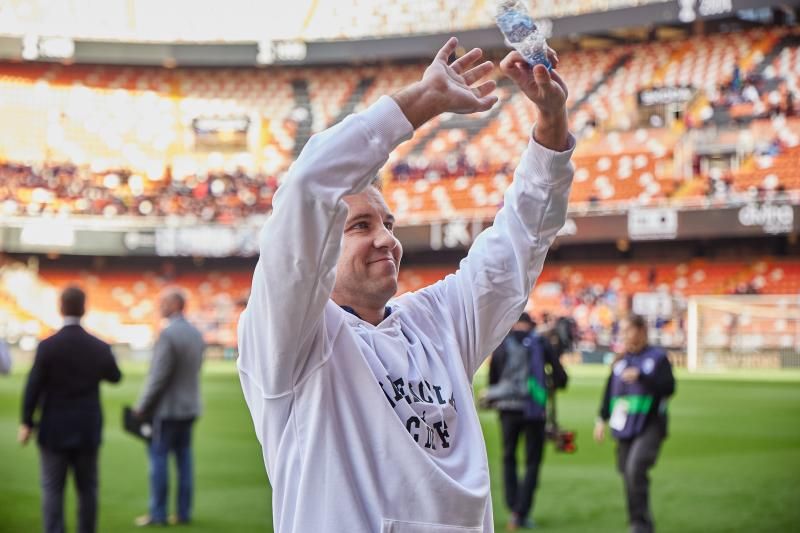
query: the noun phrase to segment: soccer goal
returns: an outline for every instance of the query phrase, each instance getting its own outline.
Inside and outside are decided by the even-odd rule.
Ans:
[[[732,295],[728,296],[698,296],[690,298],[688,305],[687,328],[687,366],[690,371],[722,371],[730,369],[767,369],[800,368],[800,295],[773,296],[751,295]]]

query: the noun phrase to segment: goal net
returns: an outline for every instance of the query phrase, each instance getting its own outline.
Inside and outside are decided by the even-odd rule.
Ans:
[[[687,331],[687,365],[690,371],[720,371],[730,369],[767,369],[800,368],[800,295],[773,296],[751,295],[733,295],[729,296],[704,296],[692,297],[688,302]]]

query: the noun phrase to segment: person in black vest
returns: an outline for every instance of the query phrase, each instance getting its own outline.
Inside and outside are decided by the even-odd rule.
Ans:
[[[79,287],[68,287],[61,293],[61,313],[64,318],[64,327],[55,334],[40,343],[28,379],[23,398],[22,421],[18,437],[21,444],[27,444],[35,426],[38,431],[41,467],[42,509],[45,533],[64,533],[63,493],[68,470],[72,470],[77,488],[78,504],[78,532],[91,533],[96,531],[98,480],[98,450],[101,443],[102,419],[99,390],[99,383],[104,380],[117,383],[122,377],[109,345],[85,331],[79,323],[85,311],[85,294]],[[42,407],[38,427],[33,420],[37,406]]]
[[[499,411],[503,437],[504,480],[506,503],[511,512],[508,527],[509,531],[522,527],[532,527],[533,523],[529,518],[533,505],[533,498],[537,485],[545,438],[546,409],[549,383],[558,388],[565,388],[567,381],[567,375],[549,343],[541,336],[535,333],[535,324],[527,313],[523,313],[499,347],[493,353],[490,365],[489,388],[484,399]],[[516,456],[517,445],[521,435],[525,435],[526,451],[526,471],[522,480],[518,482]],[[546,374],[548,365],[550,370],[550,380]]]
[[[631,533],[649,533],[655,530],[649,504],[649,484],[648,471],[655,464],[661,445],[667,434],[667,400],[675,391],[675,383],[670,362],[664,349],[648,345],[646,321],[639,315],[631,315],[621,321],[620,328],[625,352],[615,360],[605,390],[599,416],[594,431],[595,440],[600,442],[604,439],[607,424],[617,442],[617,467],[623,477],[627,500],[627,507]]]

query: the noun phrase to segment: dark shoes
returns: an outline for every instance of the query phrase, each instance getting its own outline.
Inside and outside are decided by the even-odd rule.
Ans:
[[[509,531],[516,531],[520,529],[532,529],[536,528],[536,524],[533,520],[528,518],[522,520],[517,513],[511,513],[506,528]]]

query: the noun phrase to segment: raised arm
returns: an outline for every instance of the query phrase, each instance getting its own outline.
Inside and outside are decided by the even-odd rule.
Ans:
[[[276,396],[291,390],[305,365],[319,363],[308,358],[324,356],[317,336],[324,307],[331,293],[347,208],[342,198],[365,188],[396,145],[409,137],[412,129],[392,98],[384,97],[363,113],[352,115],[337,125],[312,137],[290,169],[289,175],[276,194],[272,212],[261,233],[259,260],[255,270],[248,304],[239,321],[239,367],[244,385],[257,387],[263,396]]]
[[[272,214],[262,230],[259,261],[255,270],[249,302],[239,321],[239,367],[245,395],[248,399],[277,397],[287,394],[302,376],[320,366],[326,358],[325,340],[321,338],[323,311],[331,295],[347,210],[343,197],[365,189],[396,145],[410,137],[413,129],[443,112],[467,113],[490,109],[497,99],[489,94],[496,87],[493,81],[475,84],[493,68],[489,62],[474,66],[481,55],[480,49],[472,51],[450,65],[446,62],[457,46],[457,40],[451,39],[439,52],[420,80],[391,97],[384,97],[364,112],[347,118],[339,124],[311,138],[276,195]],[[250,400],[251,411],[256,405]]]
[[[566,107],[567,87],[556,72],[549,73],[542,65],[531,69],[517,52],[512,52],[501,63],[502,69],[539,110],[539,120],[532,133],[532,138],[516,170],[513,182],[505,194],[503,208],[498,212],[493,225],[479,236],[457,273],[411,297],[410,301],[423,305],[436,314],[444,312],[451,322],[468,375],[472,376],[482,361],[500,342],[526,306],[530,292],[542,269],[545,256],[557,233],[564,224],[573,171],[570,161],[574,140],[568,133]],[[553,52],[551,59],[556,66],[558,61]]]

